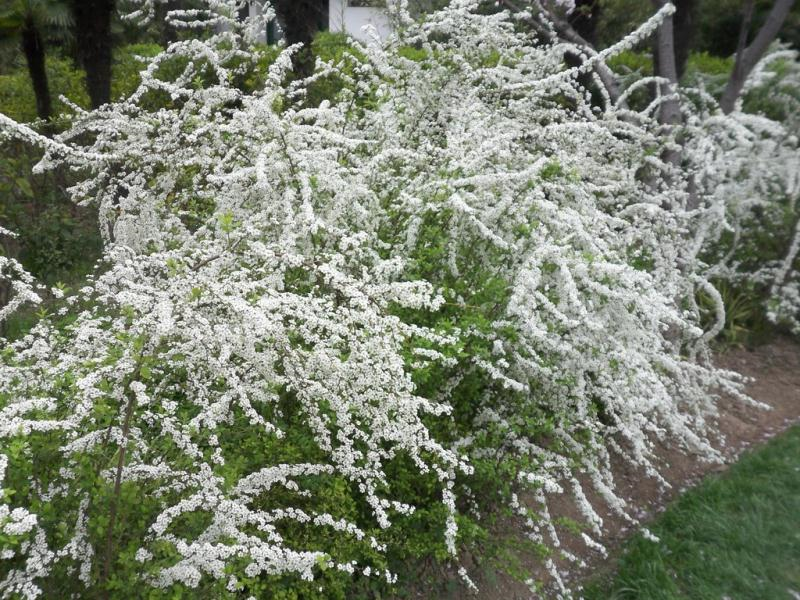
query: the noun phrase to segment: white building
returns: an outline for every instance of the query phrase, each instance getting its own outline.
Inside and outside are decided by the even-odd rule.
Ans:
[[[391,32],[391,25],[385,8],[380,8],[380,2],[372,2],[364,0],[329,0],[329,31],[344,32],[361,41],[366,41],[367,35],[363,28],[370,26],[374,27],[380,39],[386,39]]]
[[[328,22],[328,29],[333,32],[343,32],[364,43],[368,37],[364,27],[373,26],[381,39],[386,39],[392,31],[390,22],[385,8],[380,7],[384,3],[379,0],[328,0],[327,4]],[[260,37],[262,42],[273,42],[280,36],[273,23],[269,23],[268,29]],[[256,0],[248,3],[247,14],[251,17],[259,17],[263,12],[263,3]]]

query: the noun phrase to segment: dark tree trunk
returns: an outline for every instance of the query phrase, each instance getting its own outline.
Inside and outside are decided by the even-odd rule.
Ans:
[[[78,56],[81,63],[86,72],[86,83],[92,106],[96,108],[109,102],[111,98],[111,72],[112,58],[111,19],[115,4],[114,0],[72,0],[71,4],[76,30],[76,37]]]
[[[302,48],[295,56],[293,63],[295,71],[298,75],[306,76],[312,73],[314,65],[310,46],[314,36],[318,31],[327,27],[328,11],[328,0],[274,0],[272,4],[277,14],[286,41],[289,45],[299,43],[303,44]]]
[[[576,0],[574,9],[568,18],[569,23],[577,33],[593,47],[597,46],[597,27],[601,14],[601,9],[600,0]]]
[[[676,12],[673,18],[673,32],[675,48],[675,57],[677,77],[681,79],[684,73],[694,37],[696,21],[696,9],[698,4],[698,0],[672,0],[676,8]]]
[[[45,49],[43,40],[32,19],[28,16],[22,30],[22,49],[25,56],[30,77],[35,95],[37,114],[42,120],[50,120],[52,109],[45,64]]]
[[[178,2],[175,0],[167,0],[166,2],[157,6],[156,11],[156,16],[161,26],[160,34],[159,36],[161,45],[166,47],[178,40],[177,30],[167,21],[167,16],[169,12],[178,8]]]

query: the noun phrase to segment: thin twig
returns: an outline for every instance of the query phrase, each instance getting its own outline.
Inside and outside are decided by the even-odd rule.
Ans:
[[[130,424],[136,403],[136,395],[130,391],[123,424],[122,435],[122,440],[120,444],[118,461],[116,471],[114,489],[113,495],[109,507],[109,519],[106,537],[104,564],[100,585],[104,587],[109,578],[112,560],[113,542],[113,533],[116,521],[121,490],[121,485],[122,473],[125,462],[127,445],[130,428]],[[106,600],[110,599],[109,590],[105,589],[103,593]]]

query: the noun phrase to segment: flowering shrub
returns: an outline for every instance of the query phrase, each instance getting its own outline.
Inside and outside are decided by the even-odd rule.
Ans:
[[[3,440],[2,566],[0,589],[5,596],[120,594],[145,583],[150,597],[171,597],[190,587],[209,597],[344,597],[351,585],[395,581],[398,563],[419,557],[458,561],[459,549],[480,537],[485,518],[503,507],[525,517],[531,542],[541,545],[552,574],[559,540],[547,507],[549,495],[569,489],[584,513],[593,548],[602,522],[576,475],[580,472],[615,510],[626,511],[615,492],[610,460],[615,453],[658,476],[653,441],[666,437],[712,459],[708,422],[718,390],[739,394],[736,378],[702,361],[713,329],[704,333],[695,297],[700,289],[715,297],[693,228],[697,215],[684,209],[689,187],[659,155],[665,142],[649,107],[639,113],[609,99],[597,107],[577,78],[605,57],[630,48],[653,31],[670,5],[616,46],[565,70],[563,45],[536,44],[507,14],[481,15],[473,2],[461,1],[417,24],[395,5],[399,36],[384,48],[376,41],[332,64],[320,63],[310,81],[288,82],[292,48],[284,49],[261,78],[254,76],[261,57],[249,44],[248,27],[228,19],[236,3],[213,0],[205,11],[173,11],[176,24],[199,29],[227,24],[194,39],[174,43],[143,70],[140,87],[127,99],[75,117],[73,128],[49,141],[6,119],[7,130],[46,146],[40,169],[68,163],[82,178],[70,191],[75,201],[98,210],[105,242],[104,260],[83,288],[64,299],[62,308],[4,351],[0,368],[0,436]],[[341,92],[316,106],[305,92],[326,76],[341,79]]]
[[[800,153],[798,149],[800,102],[800,80],[796,52],[779,45],[760,61],[747,83],[740,109],[728,115],[720,114],[715,100],[707,94],[703,79],[698,80],[698,88],[685,90],[692,100],[686,131],[690,141],[687,145],[692,174],[703,203],[695,217],[696,242],[694,247],[708,267],[706,273],[709,278],[731,282],[735,285],[753,287],[764,304],[764,312],[771,321],[786,326],[796,333],[800,332],[800,294],[797,257],[800,244]]]

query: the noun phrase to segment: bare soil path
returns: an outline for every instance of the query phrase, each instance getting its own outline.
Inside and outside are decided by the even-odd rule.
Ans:
[[[780,338],[754,349],[735,349],[720,355],[717,360],[719,366],[738,372],[753,379],[747,386],[747,392],[753,398],[770,406],[771,411],[747,406],[734,400],[723,399],[720,404],[718,447],[724,455],[725,464],[709,463],[666,445],[659,454],[665,460],[661,472],[671,487],[666,487],[632,468],[621,464],[616,473],[618,490],[629,506],[638,508],[632,514],[646,524],[680,493],[693,486],[705,475],[723,470],[736,459],[743,450],[762,443],[800,421],[800,345],[787,339]],[[623,542],[637,527],[614,513],[599,511],[603,519],[604,544],[609,550],[608,557],[590,549],[576,536],[562,531],[562,545],[586,563],[581,567],[571,565],[569,585],[574,589],[591,573],[613,568],[615,554]],[[548,599],[556,597],[556,591],[551,587],[541,594],[533,594],[526,585],[500,573],[484,575],[478,583],[481,591],[474,595],[462,590],[447,595],[447,599],[508,600]],[[577,509],[566,499],[562,506],[551,507],[551,514],[578,518]],[[538,558],[521,556],[522,565],[547,581]],[[602,506],[602,502],[593,502],[594,506]]]

